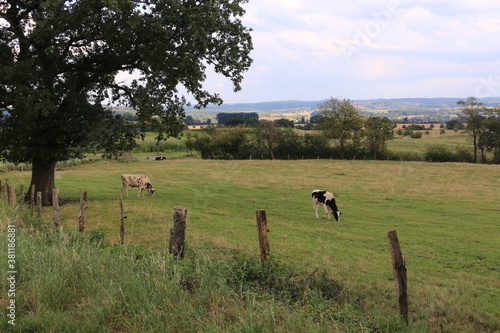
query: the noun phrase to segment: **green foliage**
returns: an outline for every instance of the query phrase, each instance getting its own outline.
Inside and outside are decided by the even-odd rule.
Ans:
[[[438,145],[434,144],[427,147],[425,154],[425,160],[432,162],[461,162],[474,163],[474,158],[473,153],[468,149],[463,147],[457,146],[455,151],[449,148],[442,145]]]
[[[319,121],[319,127],[322,131],[324,136],[331,139],[337,139],[341,159],[346,158],[347,145],[358,142],[363,123],[362,117],[359,112],[349,99],[331,98],[330,99],[318,105],[318,107],[322,114],[322,116]]]
[[[175,139],[164,141],[166,140],[155,141],[146,141],[142,140],[137,143],[137,147],[135,150],[136,152],[147,153],[151,153],[166,152],[184,150],[186,149],[185,145],[185,141]]]
[[[453,119],[446,122],[446,129],[451,130],[461,130],[465,129],[465,125],[459,120],[457,119]]]
[[[405,128],[408,130],[414,131],[412,130],[426,130],[425,126],[423,125],[412,124],[408,126]]]
[[[286,130],[275,150],[276,152],[276,157],[280,159],[299,159],[306,158],[304,159],[325,158],[338,157],[335,151],[324,138],[318,135],[310,134],[300,135],[296,132],[292,130]]]
[[[370,153],[373,159],[383,158],[385,154],[387,149],[386,142],[394,137],[393,129],[397,126],[387,118],[370,117],[365,120],[365,129],[364,133],[366,137],[366,142]]]
[[[243,152],[242,147],[246,141],[246,135],[248,131],[245,128],[237,127],[230,130],[219,131],[214,128],[208,128],[209,136],[196,137],[194,145],[196,150],[200,151],[202,158],[229,159],[237,159],[246,158],[242,154]]]
[[[262,121],[250,130],[239,127],[221,130],[214,127],[209,127],[204,130],[209,135],[195,138],[194,148],[201,153],[202,158],[227,159],[267,158],[274,159],[294,159],[327,158],[362,159],[370,156],[376,159],[385,157],[387,148],[386,142],[393,138],[393,132],[394,124],[386,118],[374,118],[367,118],[366,129],[340,144],[332,145],[330,140],[326,139],[324,135],[306,133],[302,134],[291,128],[283,128],[279,126],[280,122],[272,121]]]
[[[252,119],[259,119],[259,115],[255,112],[242,112],[234,113],[224,112],[220,112],[222,113],[218,113],[216,117],[218,124],[231,126],[235,126],[243,124],[247,121],[251,120]]]

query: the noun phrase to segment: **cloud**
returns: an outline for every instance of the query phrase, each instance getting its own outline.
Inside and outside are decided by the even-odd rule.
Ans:
[[[207,89],[220,93],[225,102],[253,102],[284,99],[319,100],[335,95],[353,99],[374,98],[421,97],[448,96],[462,98],[473,96],[478,90],[483,94],[500,95],[500,57],[500,6],[492,0],[365,0],[351,1],[329,0],[252,0],[245,5],[247,12],[242,22],[253,30],[254,50],[251,55],[254,60],[253,67],[245,74],[241,92],[233,93],[228,84],[219,87],[220,78],[207,80]]]

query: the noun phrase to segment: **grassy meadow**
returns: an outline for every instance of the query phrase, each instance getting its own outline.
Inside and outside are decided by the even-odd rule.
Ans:
[[[500,167],[496,165],[480,165],[456,163],[315,160],[275,161],[260,160],[228,161],[189,159],[169,159],[165,161],[138,159],[131,162],[100,161],[56,171],[56,183],[61,197],[69,201],[61,207],[62,227],[68,231],[77,227],[80,190],[88,190],[87,230],[105,229],[108,234],[107,241],[118,244],[120,215],[118,201],[120,193],[120,175],[124,173],[141,173],[149,176],[156,190],[155,196],[137,197],[137,189],[129,189],[130,197],[122,199],[127,220],[125,238],[127,246],[141,245],[143,249],[161,253],[166,251],[174,206],[187,207],[187,261],[201,258],[205,261],[227,260],[236,254],[258,258],[259,244],[255,221],[255,209],[266,209],[271,253],[282,262],[313,272],[318,269],[325,269],[330,277],[349,289],[349,300],[357,310],[336,309],[334,317],[352,325],[336,326],[321,316],[325,313],[310,304],[308,309],[322,314],[313,323],[305,321],[304,308],[291,307],[287,312],[273,304],[266,310],[280,312],[280,325],[267,316],[256,326],[247,327],[241,323],[223,327],[217,324],[204,331],[285,331],[303,332],[306,326],[314,331],[389,332],[494,332],[500,330],[499,312],[500,280],[499,222],[500,204]],[[408,273],[410,324],[406,330],[399,323],[391,259],[386,233],[393,229],[397,230]],[[310,194],[314,188],[333,191],[342,214],[340,222],[315,218]],[[227,310],[226,316],[231,317],[231,306],[235,306],[234,313],[245,318],[258,316],[255,308],[266,308],[265,304],[250,307],[219,297],[217,305]],[[11,184],[29,186],[30,171],[1,172],[0,179],[9,179]],[[45,206],[42,219],[47,226],[52,223],[52,209]],[[204,316],[185,305],[183,311],[194,316]],[[137,275],[147,280],[148,272],[138,271]],[[447,141],[448,136],[436,136],[434,140]],[[138,327],[128,327],[132,331],[139,331]]]

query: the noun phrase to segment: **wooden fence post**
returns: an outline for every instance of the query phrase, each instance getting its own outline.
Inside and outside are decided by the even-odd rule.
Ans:
[[[43,192],[39,191],[37,193],[37,198],[36,202],[37,200],[38,213],[38,217],[41,217],[42,213],[42,193]]]
[[[120,228],[120,245],[123,245],[124,243],[124,236],[125,232],[124,219],[125,219],[123,207],[123,202],[122,197],[119,197],[119,204],[121,217]]]
[[[30,195],[30,209],[32,215],[34,211],[35,194],[35,185],[32,185]]]
[[[59,198],[58,194],[59,190],[56,188],[53,189],[52,197],[54,212],[54,226],[55,228],[59,227],[60,217],[59,202]]]
[[[10,203],[11,205],[15,205],[17,203],[16,192],[16,191],[14,187],[10,187],[9,189],[10,197],[9,195],[10,199]]]
[[[267,223],[266,214],[265,210],[256,210],[256,219],[258,231],[260,248],[260,254],[261,262],[264,263],[267,259],[270,252],[270,249],[267,236]]]
[[[407,271],[405,266],[405,262],[402,254],[399,242],[397,235],[396,230],[390,230],[387,234],[391,249],[393,268],[394,277],[396,286],[396,290],[398,295],[398,302],[399,306],[400,314],[407,325],[408,323],[408,310],[407,287]]]
[[[84,232],[86,227],[85,223],[86,225],[85,211],[87,207],[87,191],[81,190],[80,199],[80,210],[78,220],[79,220],[79,224],[78,231],[80,232]]]
[[[187,209],[179,207],[174,207],[173,222],[173,228],[171,229],[169,245],[169,253],[174,254],[175,257],[179,257],[182,259],[184,258],[185,242],[185,233],[186,225]]]
[[[10,183],[9,179],[5,179],[5,188],[7,196],[7,201],[10,205],[11,201],[10,184]]]

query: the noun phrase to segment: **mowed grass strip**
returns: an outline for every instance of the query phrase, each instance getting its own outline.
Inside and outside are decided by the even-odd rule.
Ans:
[[[137,197],[137,189],[129,189],[129,198],[123,197],[126,219],[126,242],[143,244],[153,250],[167,247],[174,205],[187,208],[187,239],[188,255],[201,252],[210,257],[225,257],[237,250],[258,257],[258,238],[255,223],[255,209],[265,209],[267,213],[271,252],[285,261],[298,264],[309,269],[324,268],[363,298],[366,310],[374,315],[397,311],[389,248],[386,233],[396,228],[406,260],[408,272],[410,314],[415,326],[438,329],[442,323],[449,331],[493,331],[499,328],[500,255],[499,250],[500,166],[449,163],[313,160],[287,161],[259,161],[168,160],[164,161],[140,160],[129,163],[105,161],[56,172],[56,182],[62,198],[77,200],[81,189],[88,190],[87,229],[108,228],[110,241],[118,243],[120,175],[124,173],[141,173],[150,177],[157,192],[154,197]],[[310,194],[313,189],[324,189],[333,192],[342,214],[340,222],[315,218]],[[61,206],[64,227],[75,228],[78,216],[77,201]],[[13,184],[29,183],[29,173],[14,172],[6,174]],[[46,207],[43,213],[50,224],[51,208]]]

